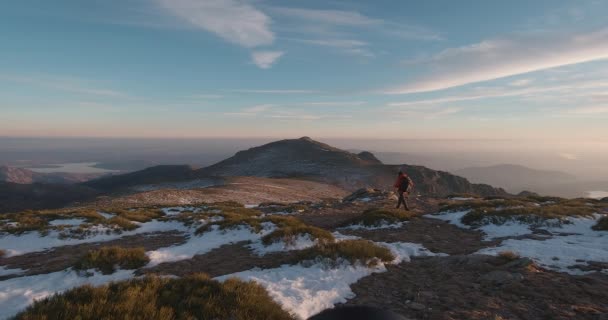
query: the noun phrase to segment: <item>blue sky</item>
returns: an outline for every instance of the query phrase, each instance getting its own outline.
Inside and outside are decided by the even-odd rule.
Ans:
[[[608,19],[608,1],[344,1],[186,0],[147,0],[97,1],[75,0],[40,1],[24,0],[2,3],[0,21],[0,136],[198,137],[295,137],[299,136],[365,138],[476,138],[608,140]]]

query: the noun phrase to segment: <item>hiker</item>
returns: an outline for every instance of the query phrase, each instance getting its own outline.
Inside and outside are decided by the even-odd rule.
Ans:
[[[397,190],[399,196],[398,201],[397,208],[398,210],[403,202],[405,210],[410,210],[407,201],[407,197],[411,191],[414,185],[413,181],[410,178],[407,174],[402,171],[399,171],[397,179],[393,187]]]

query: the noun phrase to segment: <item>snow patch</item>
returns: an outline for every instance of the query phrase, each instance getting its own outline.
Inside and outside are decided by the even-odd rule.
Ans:
[[[405,224],[405,222],[400,222],[394,223],[392,224],[387,221],[382,220],[384,221],[380,221],[380,224],[373,226],[368,226],[361,224],[355,224],[340,228],[340,229],[353,230],[368,230],[389,229],[395,229],[402,228]]]
[[[116,216],[117,215],[109,213],[98,211],[98,213],[106,219],[110,219]]]
[[[299,250],[305,249],[313,246],[318,242],[313,239],[307,234],[300,234],[291,241],[288,242],[282,241],[275,242],[269,245],[264,245],[261,240],[259,240],[247,246],[250,248],[258,255],[262,256],[268,253],[284,251]]]
[[[497,247],[483,249],[477,253],[495,255],[503,251],[512,251],[517,253],[521,256],[530,258],[540,265],[547,268],[572,274],[580,274],[589,273],[578,269],[570,269],[569,267],[579,264],[587,264],[581,261],[592,261],[608,263],[608,231],[594,231],[591,228],[601,216],[597,215],[593,218],[586,218],[568,217],[569,223],[558,226],[539,227],[550,232],[552,237],[544,240],[524,239],[519,240],[513,239],[509,239],[504,241]]]
[[[414,243],[400,242],[386,243],[388,242],[374,242],[377,244],[384,247],[388,248],[392,252],[396,259],[391,263],[397,264],[403,262],[411,262],[411,257],[420,256],[448,256],[447,254],[441,253],[433,253],[423,246],[419,244]]]
[[[330,268],[320,263],[307,267],[300,265],[284,265],[278,268],[261,270],[257,269],[241,272],[216,278],[221,281],[234,277],[247,281],[254,281],[266,288],[272,298],[285,309],[293,313],[300,319],[306,319],[313,315],[338,303],[346,302],[350,298],[355,296],[349,286],[360,279],[373,273],[386,270],[383,265],[373,268],[368,268],[360,265],[354,266],[347,264],[343,264],[336,268]]]
[[[112,281],[116,281],[128,279],[133,277],[133,271],[129,270],[120,270],[110,275],[104,275],[93,270],[89,270],[93,275],[89,277],[80,276],[78,272],[69,269],[62,271],[37,275],[14,278],[0,282],[2,285],[0,288],[0,319],[6,319],[15,315],[37,300],[43,299],[57,293],[63,292],[72,288],[88,284],[95,286],[103,285]]]
[[[27,270],[19,269],[21,268],[11,269],[7,268],[4,266],[0,266],[0,276],[17,275],[22,273],[26,271]]]
[[[66,225],[71,226],[78,226],[86,222],[86,220],[79,218],[75,218],[71,219],[59,219],[53,220],[49,222],[49,225],[54,226]]]
[[[353,265],[344,262],[332,267],[322,262],[305,266],[301,264],[293,265],[284,265],[278,268],[268,269],[254,269],[215,278],[221,281],[235,277],[247,281],[254,281],[261,285],[268,291],[270,296],[286,310],[293,313],[300,319],[306,319],[313,315],[333,306],[338,303],[343,303],[355,296],[349,286],[362,278],[376,272],[383,272],[387,270],[383,263],[371,268],[359,264]],[[395,262],[410,261],[411,256],[427,256],[436,255],[418,244],[398,242],[399,243],[378,243],[391,250],[396,257]]]
[[[179,231],[186,231],[189,229],[180,222],[176,221],[168,221],[164,222],[154,220],[144,223],[135,223],[139,225],[138,229],[117,233],[113,232],[111,228],[101,225],[94,226],[89,229],[94,235],[81,239],[73,238],[61,239],[58,231],[50,231],[48,235],[42,236],[37,232],[30,232],[19,235],[14,235],[10,234],[0,235],[0,248],[5,249],[8,257],[34,252],[44,251],[56,247],[86,243],[108,241],[132,235],[144,233],[176,230]]]
[[[186,243],[169,247],[162,248],[147,252],[150,262],[146,267],[151,267],[161,263],[189,259],[198,254],[203,254],[227,244],[231,244],[243,241],[255,241],[274,230],[274,225],[271,223],[264,223],[262,231],[258,233],[253,232],[250,228],[244,226],[226,230],[219,230],[217,225],[213,225],[211,230],[206,232],[201,235],[191,235]]]

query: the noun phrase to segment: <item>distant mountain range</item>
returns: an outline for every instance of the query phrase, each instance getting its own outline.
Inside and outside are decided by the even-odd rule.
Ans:
[[[544,193],[548,188],[554,190],[562,185],[577,183],[577,178],[570,174],[558,171],[542,170],[534,169],[519,165],[505,164],[485,167],[472,167],[453,171],[453,173],[464,177],[476,183],[485,183],[504,188],[510,192],[517,193],[526,190],[528,190],[540,193]]]
[[[305,137],[299,139],[281,140],[238,152],[232,157],[205,168],[197,168],[186,165],[161,165],[125,174],[107,176],[84,182],[74,186],[78,194],[87,195],[110,194],[167,188],[175,188],[181,185],[187,188],[205,187],[211,184],[221,184],[223,177],[245,176],[271,178],[296,178],[326,183],[351,191],[364,187],[371,187],[390,190],[399,170],[407,172],[416,184],[415,192],[423,195],[434,196],[444,196],[454,193],[468,193],[486,196],[495,195],[508,195],[504,190],[485,184],[472,184],[466,179],[447,172],[432,170],[421,166],[401,165],[385,165],[370,152],[351,153]],[[13,172],[11,176],[21,178],[15,180],[36,182],[37,176],[26,172]],[[22,186],[17,192],[26,192]],[[11,197],[7,195],[6,200],[10,201]],[[47,197],[48,193],[40,196]]]
[[[78,183],[97,178],[103,175],[98,173],[72,173],[64,172],[42,173],[36,172],[25,168],[21,168],[5,166],[0,166],[0,182],[5,182],[23,184],[41,183],[52,184],[71,184]]]
[[[452,193],[472,193],[484,195],[506,195],[506,191],[481,184],[471,184],[465,179],[446,172],[432,170],[421,166],[395,165],[385,165],[369,152],[363,152],[356,154],[336,148],[303,136],[299,139],[282,140],[238,152],[234,156],[208,167],[199,169],[187,166],[158,166],[127,174],[105,177],[87,182],[84,184],[95,189],[112,190],[144,184],[157,184],[192,180],[239,176],[246,176],[276,178],[296,178],[313,180],[339,186],[347,190],[353,190],[363,187],[373,187],[390,190],[399,170],[403,169],[410,175],[417,185],[416,190],[422,194],[442,196]]]

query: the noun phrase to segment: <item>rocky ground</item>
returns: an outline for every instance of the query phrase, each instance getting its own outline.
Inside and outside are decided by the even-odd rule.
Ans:
[[[387,270],[364,277],[351,286],[354,295],[344,305],[369,305],[391,310],[412,319],[581,319],[606,320],[608,312],[608,274],[600,272],[577,275],[543,269],[526,258],[479,255],[474,253],[481,249],[494,246],[505,239],[485,241],[482,231],[465,229],[441,220],[428,218],[424,215],[437,212],[439,200],[419,197],[409,199],[416,215],[399,228],[349,230],[342,228],[351,219],[358,216],[368,208],[394,207],[394,196],[388,193],[368,190],[344,202],[334,200],[318,201],[322,198],[340,198],[345,194],[338,189],[312,191],[314,186],[306,184],[296,187],[287,180],[280,182],[244,179],[232,180],[232,187],[219,187],[224,193],[206,188],[206,200],[241,200],[245,203],[258,203],[266,201],[292,202],[296,200],[312,201],[300,204],[304,209],[292,211],[292,215],[308,224],[345,235],[356,236],[378,242],[404,242],[420,244],[431,251],[446,255],[430,257],[416,257],[395,265],[387,265]],[[215,277],[258,268],[265,269],[276,268],[293,260],[295,251],[281,251],[260,256],[253,252],[247,240],[221,246],[203,254],[177,261],[170,261],[138,270],[136,274],[167,274],[181,276],[197,272],[203,272]],[[22,276],[59,271],[69,267],[83,252],[109,244],[127,247],[143,247],[150,250],[186,243],[187,239],[183,233],[167,231],[134,235],[102,243],[89,243],[60,247],[47,251],[0,258],[0,267],[28,270],[22,274],[4,275],[0,280]],[[109,200],[114,207],[118,203],[130,203],[135,200]],[[585,266],[593,272],[594,263]]]

